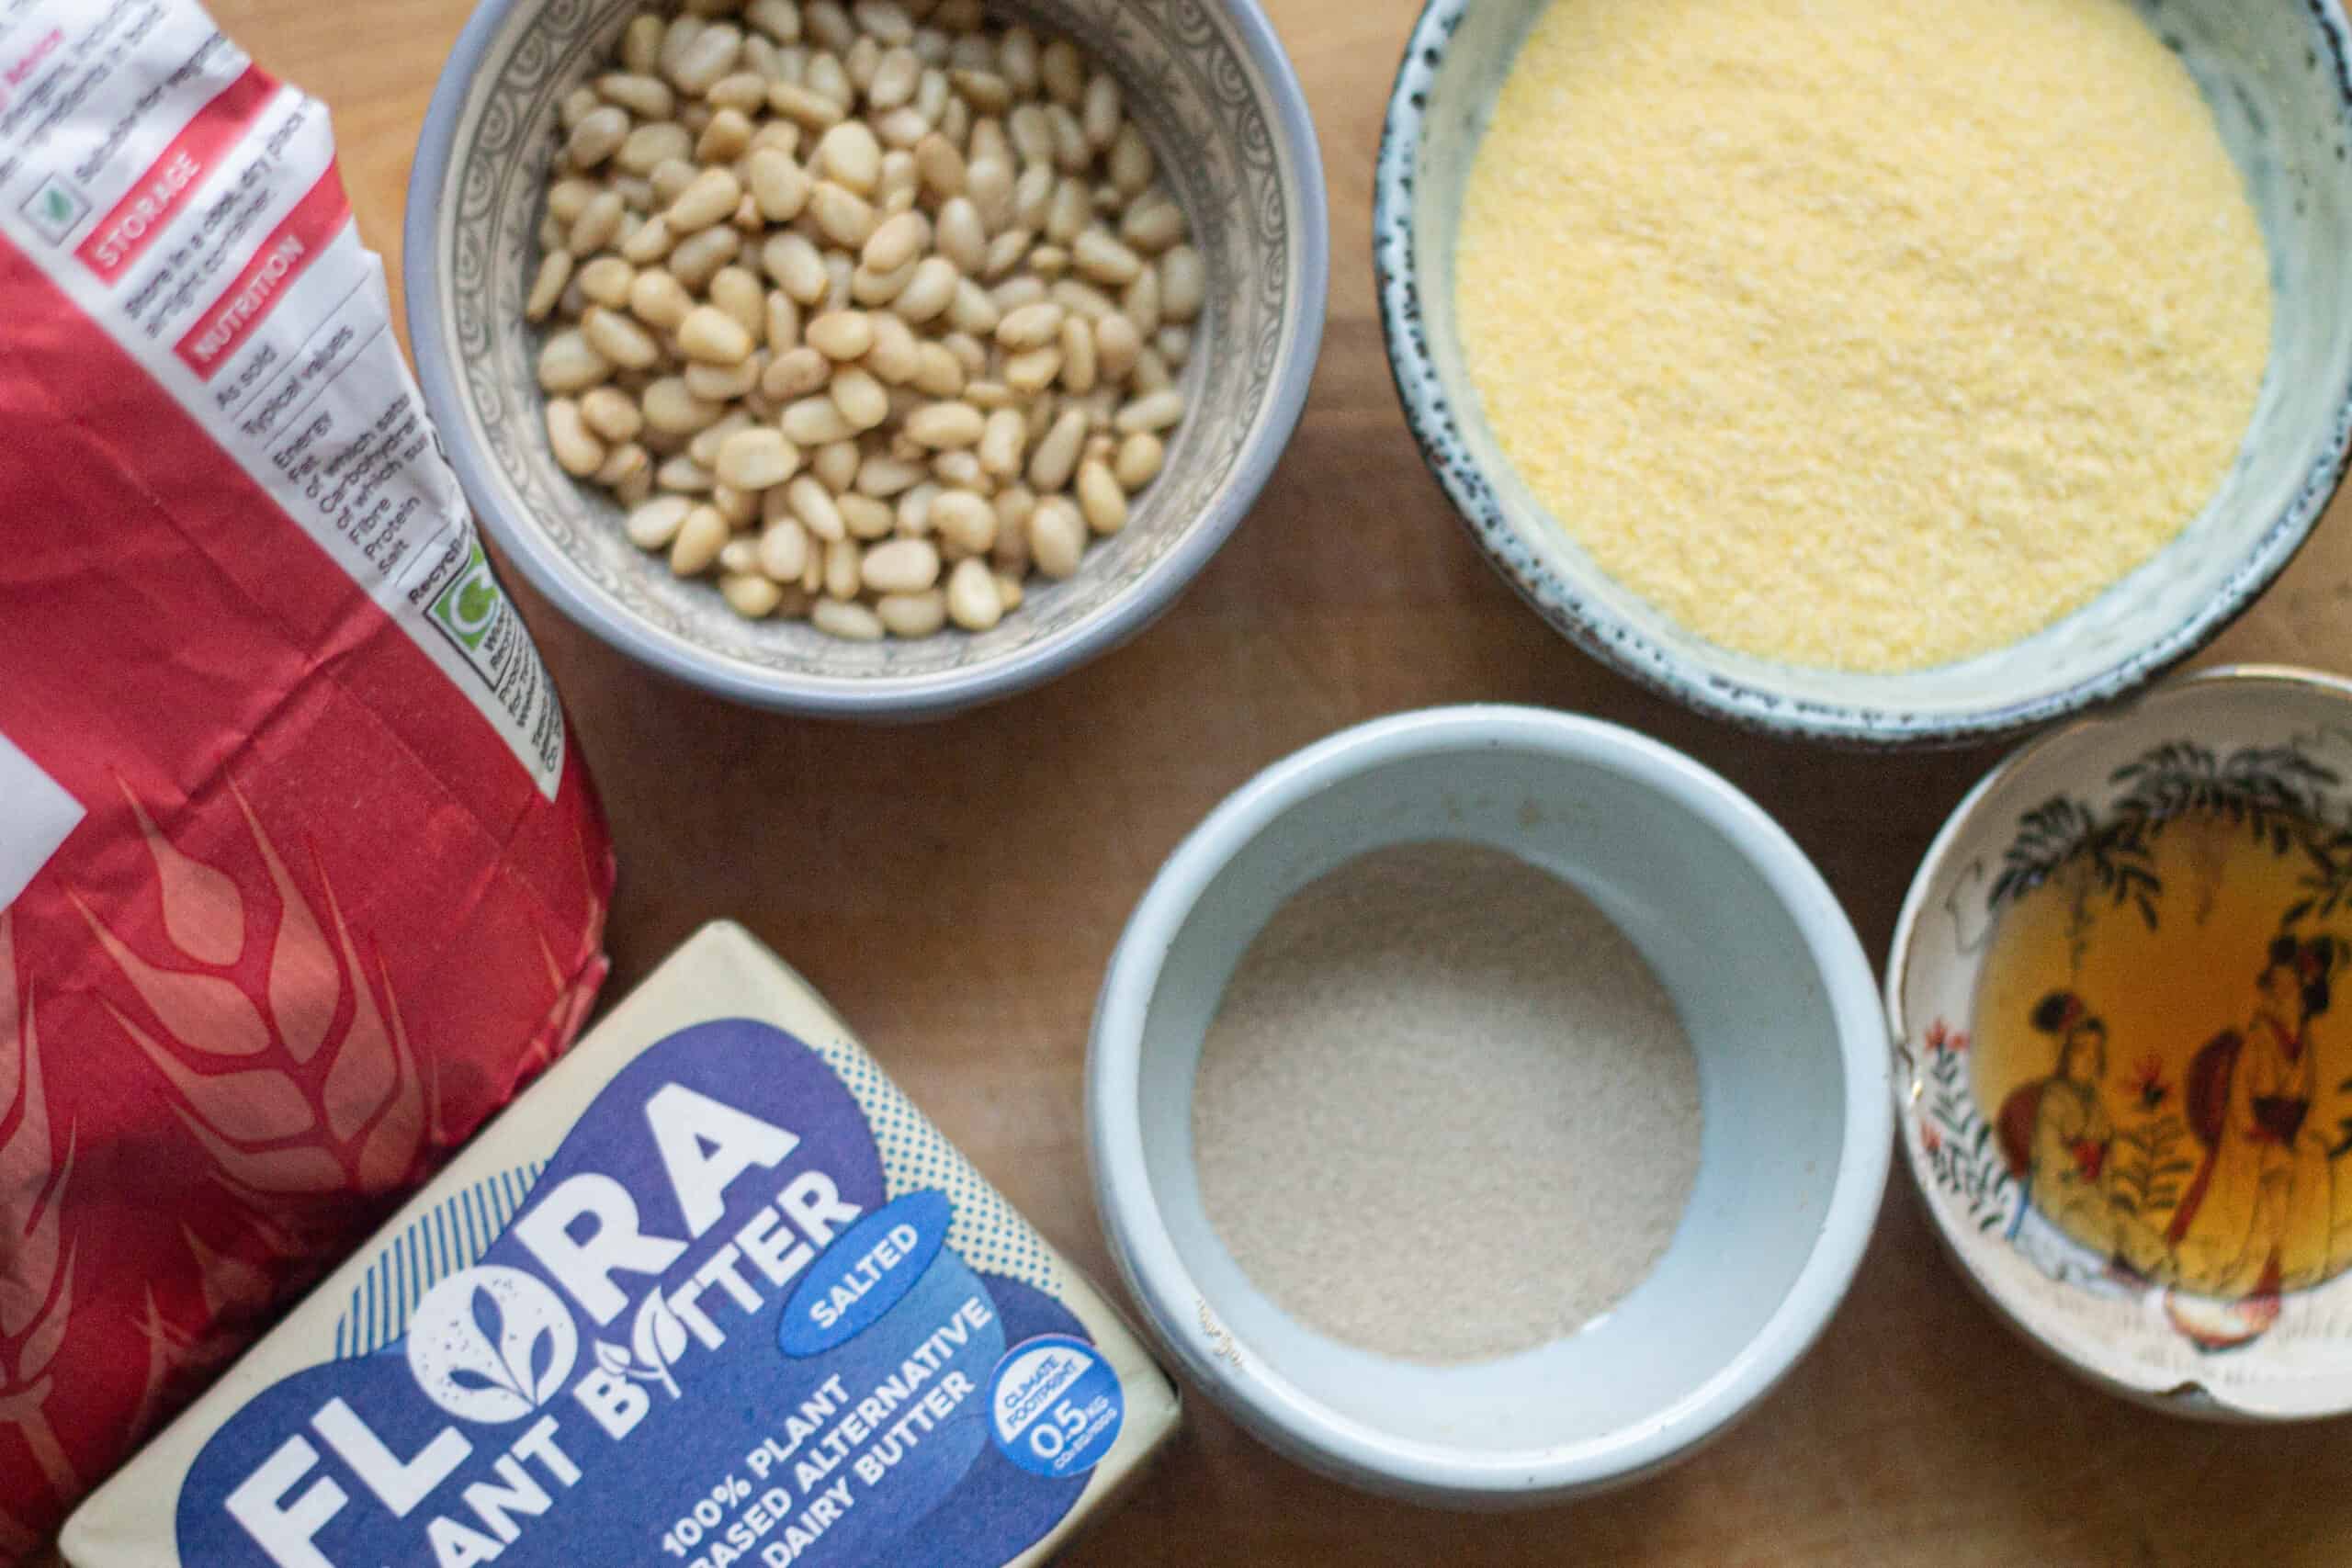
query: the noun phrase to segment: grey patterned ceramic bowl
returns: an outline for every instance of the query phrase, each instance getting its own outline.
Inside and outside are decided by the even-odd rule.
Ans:
[[[1592,654],[1700,711],[1778,733],[1857,744],[1949,743],[2039,723],[2126,694],[2211,639],[2269,583],[2306,537],[2342,479],[2352,436],[2352,87],[2346,21],[2338,0],[2136,0],[2196,74],[2246,180],[2270,249],[2277,304],[2268,378],[2236,466],[2213,501],[2171,546],[2091,604],[2030,639],[1983,656],[1912,674],[1864,675],[1786,666],[1732,652],[1695,637],[1600,571],[1553,521],[1503,457],[1465,374],[1453,313],[1454,237],[1466,178],[1498,89],[1543,0],[1430,0],[1412,35],[1389,107],[1376,178],[1374,243],[1388,349],[1408,419],[1430,467],[1492,562],[1545,619]]]
[[[873,644],[842,643],[799,623],[742,621],[707,581],[683,581],[622,537],[616,505],[562,473],[548,452],[534,367],[537,332],[523,322],[522,298],[538,261],[537,232],[560,98],[605,61],[621,28],[649,0],[484,0],[456,45],[429,109],[411,182],[405,235],[409,325],[425,396],[477,513],[535,585],[582,625],[631,656],[693,683],[763,707],[875,718],[931,715],[1009,694],[1068,670],[1142,629],[1214,554],[1250,507],[1296,424],[1321,337],[1328,269],[1328,217],[1318,152],[1304,97],[1281,46],[1253,0],[1005,0],[1000,10],[1068,33],[1113,68],[1192,225],[1210,274],[1208,299],[1182,383],[1192,412],[1173,436],[1164,474],[1138,496],[1131,522],[1065,584],[1033,581],[1027,603],[989,633]]]

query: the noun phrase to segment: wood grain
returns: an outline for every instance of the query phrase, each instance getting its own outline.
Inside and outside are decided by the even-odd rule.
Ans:
[[[611,934],[617,992],[705,919],[736,917],[804,969],[944,1130],[1080,1265],[1109,1280],[1081,1155],[1080,1083],[1090,1005],[1117,930],[1163,856],[1220,796],[1280,755],[1351,722],[1416,705],[1477,699],[1537,703],[1622,721],[1690,750],[1756,795],[1815,857],[1879,956],[1913,866],[1946,812],[1994,758],[1988,751],[1888,759],[1841,755],[1762,741],[1695,718],[1600,669],[1546,630],[1484,566],[1421,467],[1398,416],[1374,316],[1368,241],[1372,168],[1387,86],[1414,11],[1409,0],[1275,0],[1270,8],[1307,85],[1329,173],[1335,254],[1329,337],[1304,427],[1250,520],[1171,615],[1138,641],[1046,690],[987,712],[917,728],[864,729],[764,717],[662,682],[606,649],[517,587],[608,803],[624,869]],[[2251,1431],[2176,1423],[2093,1392],[2041,1361],[1959,1286],[1899,1175],[1856,1291],[1818,1348],[1750,1421],[1678,1472],[1605,1500],[1534,1516],[1459,1518],[1368,1499],[1310,1477],[1257,1447],[1202,1400],[1167,1463],[1065,1560],[1078,1568],[1382,1562],[1710,1564],[2340,1564],[2352,1558],[2352,1438],[2341,1426]],[[214,0],[222,25],[265,62],[332,106],[358,224],[395,276],[408,164],[435,77],[469,10],[468,0],[381,0],[358,7],[288,0]],[[2280,660],[2351,670],[2352,529],[2341,505],[2281,583],[2204,661]]]

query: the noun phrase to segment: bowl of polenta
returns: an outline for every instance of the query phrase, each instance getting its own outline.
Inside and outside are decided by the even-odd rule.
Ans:
[[[1854,745],[1950,743],[2014,731],[2125,694],[2205,644],[2256,597],[2310,535],[2342,482],[2352,441],[2352,57],[2338,0],[2248,6],[2237,0],[1930,0],[1900,8],[1853,0],[1431,0],[1415,29],[1392,97],[1377,173],[1374,236],[1384,329],[1406,417],[1434,473],[1489,559],[1544,617],[1590,654],[1704,713],[1768,731]]]

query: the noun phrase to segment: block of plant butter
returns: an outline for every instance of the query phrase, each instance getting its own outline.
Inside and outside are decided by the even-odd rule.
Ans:
[[[62,1542],[74,1568],[596,1568],[674,1563],[683,1568],[998,1568],[1042,1562],[1174,1431],[1176,1392],[1114,1312],[911,1105],[806,983],[739,928],[719,923],[695,935],[211,1390],[76,1512]]]

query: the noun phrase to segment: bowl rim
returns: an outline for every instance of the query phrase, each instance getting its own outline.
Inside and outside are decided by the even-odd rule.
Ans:
[[[2352,471],[2352,385],[2339,390],[2331,448],[2323,452],[2291,502],[2271,523],[2214,594],[2159,637],[2132,646],[2097,671],[2053,694],[1928,716],[1887,706],[1793,697],[1752,682],[1706,671],[1590,604],[1574,583],[1532,560],[1515,565],[1505,545],[1518,536],[1507,509],[1488,485],[1440,457],[1441,444],[1461,445],[1459,427],[1429,349],[1412,229],[1415,169],[1431,112],[1427,91],[1472,0],[1426,0],[1410,34],[1392,87],[1374,169],[1372,235],[1379,313],[1394,384],[1414,442],[1463,525],[1490,565],[1547,624],[1597,660],[1702,715],[1758,732],[1859,749],[1953,747],[2008,736],[2128,695],[2201,650],[2262,594],[2306,543]],[[2335,77],[2346,122],[2352,124],[2352,30],[2340,0],[2303,0],[2335,59]]]
[[[2211,695],[2233,687],[2256,696],[2265,690],[2318,694],[2352,707],[2352,678],[2304,667],[2276,663],[2245,662],[2216,666],[2166,682],[2126,705],[2037,734],[2000,759],[1954,806],[1923,855],[1905,895],[1888,950],[1883,997],[1890,1040],[1892,1110],[1901,1117],[1916,1070],[1910,1061],[1904,995],[1929,899],[1954,859],[1980,829],[1983,808],[1993,795],[2032,765],[2107,729],[2139,725],[2174,703]],[[2129,1382],[2086,1362],[2044,1336],[1954,1243],[1939,1202],[1897,1122],[1903,1167],[1928,1217],[1928,1227],[1958,1277],[2013,1334],[2042,1357],[2099,1389],[2164,1414],[2224,1423],[2281,1425],[2332,1418],[2352,1408],[2278,1414],[2231,1404],[2199,1382],[2169,1382],[2158,1388]]]
[[[571,620],[616,650],[674,680],[754,707],[811,716],[863,718],[933,717],[1027,691],[1122,645],[1159,618],[1232,535],[1270,479],[1303,415],[1325,328],[1329,276],[1329,202],[1317,136],[1302,85],[1258,0],[1204,0],[1230,19],[1235,38],[1268,83],[1268,112],[1288,167],[1283,180],[1296,203],[1297,306],[1259,419],[1207,507],[1189,521],[1159,560],[1084,619],[985,662],[933,673],[848,679],[745,665],[651,627],[588,583],[530,518],[514,516],[500,503],[494,466],[461,419],[441,415],[466,406],[462,379],[440,335],[447,288],[438,257],[444,214],[441,199],[465,109],[491,45],[517,8],[545,0],[481,0],[449,51],[427,108],[406,191],[402,232],[406,322],[424,397],[473,513],[536,590]]]
[[[1130,917],[1107,969],[1091,1026],[1085,1089],[1090,1165],[1112,1257],[1159,1341],[1225,1409],[1275,1450],[1343,1482],[1425,1502],[1478,1507],[1535,1505],[1623,1483],[1675,1462],[1725,1429],[1774,1386],[1817,1339],[1846,1294],[1874,1231],[1893,1153],[1892,1059],[1874,972],[1840,903],[1793,839],[1749,796],[1687,754],[1613,723],[1540,708],[1468,704],[1402,713],[1349,728],[1273,764],[1223,800],[1169,857]],[[1838,1035],[1844,1117],[1837,1171],[1808,1254],[1782,1298],[1750,1341],[1702,1384],[1663,1410],[1602,1438],[1524,1451],[1479,1454],[1390,1435],[1322,1405],[1231,1339],[1182,1258],[1157,1202],[1144,1154],[1140,1096],[1143,1025],[1175,935],[1238,852],[1332,784],[1416,757],[1515,749],[1580,767],[1602,767],[1636,781],[1716,829],[1771,889],[1796,925],[1828,998]]]

